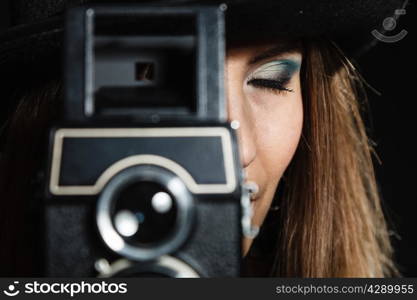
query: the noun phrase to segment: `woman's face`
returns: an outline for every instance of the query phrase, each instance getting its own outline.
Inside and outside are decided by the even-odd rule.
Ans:
[[[255,226],[261,226],[269,209],[280,178],[293,157],[300,138],[303,120],[302,98],[300,82],[301,53],[284,44],[277,43],[273,45],[240,46],[231,48],[227,50],[226,81],[229,121],[237,120],[240,124],[237,131],[242,165],[246,174],[246,181],[256,183],[259,188],[257,193],[253,196],[252,203],[254,212],[252,222]],[[249,249],[253,240],[245,237],[243,241],[243,256]]]

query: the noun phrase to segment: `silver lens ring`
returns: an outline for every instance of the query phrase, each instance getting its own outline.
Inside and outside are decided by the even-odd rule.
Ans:
[[[107,271],[99,273],[98,278],[120,277],[126,277],[134,275],[139,275],[142,273],[150,273],[159,274],[163,277],[182,278],[199,278],[201,277],[197,271],[185,262],[175,257],[167,255],[164,255],[151,262],[138,264],[126,259],[120,259],[108,265]]]
[[[130,259],[140,261],[153,259],[165,254],[173,252],[181,246],[188,236],[193,222],[193,197],[179,177],[170,171],[158,166],[150,165],[138,165],[126,169],[120,172],[110,180],[103,190],[98,200],[96,214],[97,226],[103,240],[108,247],[115,252]],[[111,214],[114,200],[122,190],[136,182],[142,182],[144,181],[157,183],[162,186],[174,196],[174,201],[176,201],[177,209],[176,223],[170,235],[164,243],[158,244],[153,247],[140,247],[127,243],[117,231],[113,225]]]

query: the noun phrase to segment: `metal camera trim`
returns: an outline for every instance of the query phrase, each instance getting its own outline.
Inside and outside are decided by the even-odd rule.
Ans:
[[[165,273],[160,273],[169,277],[178,278],[201,278],[200,274],[192,267],[188,264],[182,260],[172,256],[168,255],[163,255],[157,259],[153,262],[139,266],[138,265],[138,269],[143,272],[153,272],[163,270],[167,270],[171,274]],[[98,268],[98,278],[108,278],[113,277],[122,271],[137,266],[131,261],[127,259],[119,259],[115,261],[110,265],[107,260],[103,259],[105,264],[105,268]],[[100,260],[96,262],[98,263],[104,262]]]
[[[105,186],[98,200],[96,214],[96,218],[98,229],[103,240],[108,247],[115,252],[131,259],[140,261],[153,259],[176,250],[181,246],[188,236],[193,220],[193,198],[183,182],[174,174],[158,166],[150,165],[136,165],[120,172]],[[114,197],[121,189],[137,181],[152,181],[164,186],[174,197],[178,208],[177,222],[171,237],[166,242],[154,247],[141,248],[127,244],[114,227],[111,218],[111,208]]]
[[[128,167],[141,164],[148,164],[159,165],[170,170],[181,178],[192,193],[197,194],[202,194],[211,193],[216,194],[233,192],[237,186],[233,147],[231,140],[231,134],[226,128],[220,127],[157,127],[153,128],[60,128],[55,131],[53,138],[52,158],[51,165],[49,185],[49,190],[52,195],[95,195],[99,194],[107,183],[112,178],[119,172]],[[61,185],[60,180],[61,169],[64,153],[64,141],[68,139],[77,138],[120,138],[122,137],[130,138],[149,137],[218,137],[221,139],[224,160],[224,170],[226,178],[226,183],[200,183],[196,182],[189,172],[174,161],[161,156],[146,154],[132,155],[115,162],[106,169],[97,179],[92,185]]]

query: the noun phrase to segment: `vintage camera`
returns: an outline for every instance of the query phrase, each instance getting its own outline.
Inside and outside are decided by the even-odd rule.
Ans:
[[[113,6],[77,7],[68,12],[66,27],[65,81],[66,85],[62,121],[51,130],[49,160],[44,213],[44,272],[45,276],[158,277],[207,277],[240,276],[241,233],[250,232],[250,216],[248,190],[243,186],[243,173],[240,166],[234,129],[226,121],[226,108],[223,90],[224,44],[224,6],[175,7]]]

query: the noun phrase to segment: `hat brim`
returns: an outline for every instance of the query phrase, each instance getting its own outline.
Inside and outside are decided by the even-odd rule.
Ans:
[[[377,0],[369,1],[347,0],[310,1],[300,0],[285,1],[257,0],[200,1],[190,0],[178,0],[176,1],[157,1],[157,3],[149,2],[150,5],[185,5],[221,3],[225,2],[228,6],[226,14],[226,34],[228,39],[250,41],[255,39],[272,41],[283,36],[288,36],[294,38],[324,36],[337,41],[348,54],[353,56],[376,41],[370,31],[381,28],[384,19],[393,15],[395,9],[402,8],[405,0]],[[0,68],[15,64],[24,64],[38,61],[47,58],[61,49],[63,42],[64,21],[62,15],[40,22],[16,27],[0,34]]]
[[[57,51],[62,45],[62,39],[64,28],[63,17],[54,17],[42,22],[29,25],[24,25],[12,28],[0,35],[0,66],[17,62],[28,62],[36,60],[40,57],[46,57],[51,53]]]

